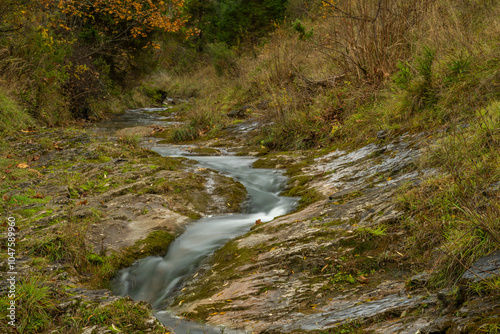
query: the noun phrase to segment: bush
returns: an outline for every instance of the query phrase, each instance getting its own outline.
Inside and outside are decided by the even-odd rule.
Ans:
[[[216,72],[218,76],[228,75],[232,77],[238,77],[240,73],[240,70],[236,61],[236,57],[234,53],[225,43],[221,42],[213,43],[207,45],[207,51],[211,58]]]

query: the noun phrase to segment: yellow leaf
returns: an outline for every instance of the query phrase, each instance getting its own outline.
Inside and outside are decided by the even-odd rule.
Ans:
[[[20,163],[15,166],[18,168],[23,168],[21,169],[29,168],[29,165],[25,163]]]

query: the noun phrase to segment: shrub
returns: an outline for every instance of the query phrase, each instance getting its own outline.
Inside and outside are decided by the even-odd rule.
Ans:
[[[207,45],[207,51],[212,59],[212,62],[216,71],[217,75],[221,76],[226,75],[233,77],[238,77],[240,73],[240,70],[236,61],[236,57],[234,53],[225,43],[221,42],[213,43]]]

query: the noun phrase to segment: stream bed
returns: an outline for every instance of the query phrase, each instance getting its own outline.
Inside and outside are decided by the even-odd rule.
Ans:
[[[121,271],[117,277],[114,289],[115,293],[124,296],[130,296],[135,300],[146,300],[157,310],[156,316],[163,324],[173,329],[178,333],[243,333],[235,330],[222,330],[218,327],[210,327],[181,319],[162,310],[166,307],[165,301],[188,276],[193,275],[203,260],[228,241],[244,234],[258,221],[266,222],[292,211],[296,206],[297,198],[278,196],[286,183],[286,177],[276,170],[251,168],[255,158],[236,156],[192,156],[180,146],[155,144],[151,149],[163,156],[177,157],[181,156],[196,160],[201,168],[210,168],[235,179],[245,186],[248,193],[248,205],[245,213],[206,217],[194,222],[172,243],[165,257],[153,256],[137,261],[134,265]],[[116,120],[112,121],[113,125],[123,124],[127,126],[131,125],[135,117],[140,118],[142,114],[139,110],[134,110],[120,116],[124,121]],[[148,114],[148,123],[152,124],[169,125],[164,119],[155,119],[153,114]],[[144,120],[138,120],[137,124],[144,124]]]

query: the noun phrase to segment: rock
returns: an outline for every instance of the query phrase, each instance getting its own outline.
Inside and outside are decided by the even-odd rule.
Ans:
[[[99,326],[95,325],[94,326],[85,328],[84,329],[81,334],[96,334],[97,332],[97,327]]]
[[[500,273],[500,250],[497,250],[478,260],[472,265],[470,269],[463,274],[462,279],[471,281],[475,282],[492,277]]]
[[[138,127],[127,128],[117,131],[115,135],[118,137],[132,137],[136,136],[143,137],[150,135],[152,131],[152,128],[147,126],[136,126]]]
[[[470,124],[468,123],[462,123],[464,124],[460,124],[456,127],[459,129],[465,129],[470,127]]]
[[[422,273],[415,275],[410,278],[409,283],[412,287],[423,287],[428,282],[430,278],[430,274],[426,272],[422,272]]]
[[[500,182],[496,182],[496,183],[491,184],[491,186],[486,189],[484,193],[484,195],[491,197],[498,196],[498,195],[500,191]]]
[[[165,94],[165,98],[164,96],[162,104],[165,105],[173,106],[182,103],[187,101],[176,98],[171,98],[166,96],[166,92]],[[163,95],[162,96],[163,98]]]
[[[66,302],[62,303],[58,305],[57,306],[57,307],[60,311],[65,312],[69,309],[77,305],[78,304],[78,300],[73,299]]]
[[[65,268],[63,264],[56,262],[55,262],[48,265],[43,269],[44,273],[48,274],[58,272],[56,271],[62,270]]]
[[[113,296],[106,299],[99,303],[99,308],[103,308],[113,304],[117,301],[122,299],[126,300],[125,297],[117,296]]]
[[[75,288],[67,290],[68,293],[73,294],[74,294],[73,298],[80,299],[82,299],[86,301],[103,302],[108,300],[108,298],[112,298],[117,299],[122,297],[111,296],[111,291],[110,291],[106,289],[95,290],[91,290],[80,288]]]
[[[377,139],[382,140],[386,138],[388,133],[388,131],[386,130],[382,130],[377,132]]]
[[[245,105],[239,109],[233,110],[227,113],[227,116],[233,118],[242,119],[247,117],[246,113],[249,112],[253,111],[254,109],[253,107],[249,105]]]
[[[463,292],[461,289],[457,288],[445,288],[439,291],[438,290],[437,296],[439,300],[443,303],[445,307],[451,306],[455,306],[462,303],[463,301]]]
[[[129,161],[128,159],[118,158],[116,159],[114,159],[113,162],[115,164],[122,164]]]
[[[144,322],[145,326],[149,328],[153,328],[157,325],[158,321],[155,317],[152,317],[148,320]]]
[[[420,333],[424,334],[443,333],[447,333],[450,329],[454,328],[455,321],[458,318],[454,318],[449,315],[448,315],[437,318],[428,325],[420,329]],[[457,331],[452,331],[453,333],[457,333]]]

